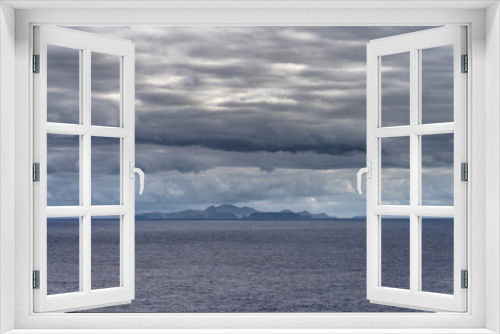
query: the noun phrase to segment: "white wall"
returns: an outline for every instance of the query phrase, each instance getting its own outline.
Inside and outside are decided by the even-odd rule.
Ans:
[[[485,151],[486,167],[485,174],[487,178],[486,189],[486,216],[489,221],[486,224],[486,254],[497,254],[486,265],[486,306],[486,328],[500,333],[500,269],[500,248],[497,240],[500,234],[500,174],[499,170],[500,162],[500,135],[499,131],[500,121],[500,62],[500,19],[499,4],[497,3],[487,8],[486,19],[486,72],[493,75],[486,76],[486,120],[486,140]]]
[[[14,83],[6,78],[14,78],[14,49],[13,41],[14,11],[4,4],[0,4],[0,149],[0,245],[0,273],[0,333],[13,327],[14,296],[13,292],[14,268],[19,275],[17,281],[20,288],[17,297],[17,327],[33,328],[39,325],[66,328],[73,326],[100,326],[102,322],[90,321],[83,316],[76,320],[67,318],[59,323],[53,322],[57,315],[36,319],[29,318],[26,310],[30,309],[29,298],[30,291],[24,287],[29,284],[31,268],[27,262],[28,247],[26,242],[18,244],[18,261],[15,269],[13,260],[14,249],[13,240],[14,205],[13,198],[17,196],[17,239],[25,240],[29,234],[30,211],[28,190],[30,182],[29,121],[29,102],[27,98],[29,70],[28,47],[29,34],[28,25],[22,22],[39,21],[40,13],[18,10],[18,34],[17,58],[23,60],[18,63],[17,98],[16,146],[24,149],[14,153],[14,115],[13,111]],[[486,302],[482,293],[471,294],[474,313],[482,315],[487,304],[487,327],[500,333],[500,261],[499,256],[500,189],[499,163],[500,159],[499,109],[500,105],[499,91],[500,73],[499,9],[496,4],[488,9],[488,20],[484,20],[483,11],[473,14],[481,19],[474,19],[474,34],[485,27],[488,31],[487,78],[487,89],[484,89],[484,81],[474,83],[483,93],[477,95],[473,110],[482,114],[472,128],[472,133],[482,138],[474,144],[474,154],[480,158],[473,161],[471,173],[477,182],[474,191],[475,204],[474,225],[483,225],[485,221],[484,209],[488,209],[487,240],[486,245],[488,254],[496,254],[488,264]],[[47,22],[67,22],[76,21],[128,23],[154,22],[239,22],[230,11],[211,11],[209,19],[204,11],[157,11],[153,13],[135,10],[118,12],[102,10],[98,12],[86,11],[57,11],[45,13]],[[352,22],[354,16],[341,11],[324,11],[320,12],[279,10],[279,16],[263,11],[254,10],[247,13],[244,22],[279,21],[285,24],[289,22]],[[382,328],[391,326],[384,317],[370,317],[371,323],[353,322],[353,318],[348,316],[331,318],[317,316],[308,323],[324,327],[345,324],[365,328],[371,325]],[[360,16],[356,15],[356,22],[390,19],[397,15],[399,22],[406,22],[407,11],[400,15],[396,12],[371,10]],[[475,242],[474,259],[484,258],[484,229],[472,236]],[[236,315],[225,323],[230,328],[256,323],[255,317],[247,318],[239,324],[240,315]],[[215,317],[199,318],[195,319],[197,327],[221,326]],[[187,317],[169,318],[168,324],[173,327],[180,325],[193,326],[193,320]],[[443,21],[439,11],[416,13],[424,20]],[[283,317],[283,323],[300,326],[308,325],[302,317]],[[137,322],[136,317],[121,317],[119,326],[132,328]],[[471,280],[474,280],[474,272],[484,273],[484,261],[474,261]],[[150,317],[151,327],[160,328],[166,324],[165,320],[158,317]],[[450,24],[457,22],[468,22],[472,19],[468,15],[457,13]],[[480,68],[472,66],[472,72],[476,78],[484,76],[485,67]],[[18,161],[15,194],[13,177],[15,157]],[[473,66],[485,54],[473,54]],[[464,326],[464,317],[453,323],[454,327]],[[474,323],[475,327],[484,327],[484,321],[482,317]],[[483,119],[485,100],[487,105],[487,122]],[[483,40],[476,40],[477,50],[481,50]],[[414,317],[403,318],[411,324],[417,322]],[[482,134],[486,127],[488,141],[484,142]],[[486,172],[488,176],[488,183],[483,179]],[[487,158],[488,168],[483,162]],[[486,148],[488,155],[484,159]]]
[[[0,334],[14,328],[14,302],[15,298],[14,291],[14,241],[12,237],[14,233],[15,211],[14,199],[15,195],[15,184],[14,180],[15,164],[14,136],[15,118],[14,108],[15,88],[13,80],[15,67],[15,11],[8,5],[0,2],[0,125],[0,255]]]

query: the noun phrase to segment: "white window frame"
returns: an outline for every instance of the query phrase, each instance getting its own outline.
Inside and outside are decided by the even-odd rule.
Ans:
[[[39,73],[33,74],[34,94],[34,162],[39,164],[39,181],[33,184],[34,198],[34,270],[39,270],[39,288],[34,290],[34,312],[71,311],[129,303],[135,298],[135,240],[134,236],[135,230],[135,180],[131,177],[135,156],[135,45],[127,40],[64,28],[37,25],[34,29],[34,54],[39,55]],[[80,120],[79,124],[56,123],[47,121],[47,45],[54,45],[78,50],[80,62],[80,71],[79,108]],[[47,295],[47,219],[54,217],[79,217],[79,290],[74,292]],[[80,198],[79,205],[71,206],[47,206],[47,134],[58,134],[78,136],[80,144],[78,149],[80,181]],[[92,216],[115,216],[119,216],[119,233],[120,255],[119,286],[102,289],[91,289],[91,244]],[[119,63],[120,110],[119,115],[119,126],[113,127],[92,125],[91,116],[91,57],[93,52],[115,56]],[[91,162],[92,138],[116,138],[119,142],[119,159],[120,169],[119,182],[120,202],[116,205],[91,205]]]
[[[195,333],[244,332],[272,333],[277,332],[348,333],[489,333],[500,332],[500,230],[498,222],[500,218],[500,175],[498,168],[500,161],[499,109],[500,105],[500,15],[497,1],[399,1],[395,2],[375,1],[331,1],[260,2],[242,1],[232,5],[216,1],[196,2],[135,2],[79,1],[75,4],[43,1],[5,1],[0,4],[0,68],[2,72],[0,79],[0,182],[0,243],[0,331],[16,333],[60,332],[69,333],[84,329],[86,333],[109,333],[113,329],[127,329],[127,333],[165,332],[172,333],[188,329]],[[33,24],[77,25],[81,24],[110,25],[158,24],[169,25],[403,25],[428,25],[459,24],[468,26],[470,46],[469,111],[468,121],[470,168],[468,220],[470,241],[468,248],[469,270],[468,313],[402,314],[368,314],[364,313],[314,314],[34,314],[31,285],[32,255],[32,184],[30,180],[33,131],[30,64]],[[122,5],[133,9],[101,10],[107,6],[111,8]],[[58,6],[72,6],[85,9],[57,9]]]
[[[461,56],[467,54],[466,28],[462,26],[447,26],[373,40],[367,45],[367,161],[372,177],[367,178],[367,298],[373,303],[414,308],[424,310],[443,310],[463,312],[467,309],[467,290],[461,287],[461,270],[467,270],[467,229],[467,183],[461,180],[461,163],[467,163],[467,73],[462,73]],[[422,289],[422,220],[423,216],[432,217],[448,217],[453,219],[453,242],[454,246],[453,267],[453,294],[445,294],[429,292]],[[422,124],[422,50],[444,46],[450,44],[453,48],[452,64],[454,82],[453,89],[453,122]],[[453,164],[454,204],[450,206],[431,206],[422,204],[422,141],[423,135],[453,134]],[[382,215],[405,216],[409,217],[409,289],[405,289],[382,286]],[[385,126],[382,122],[382,67],[384,56],[409,53],[409,125]],[[384,187],[382,175],[382,140],[389,137],[407,138],[409,142],[409,205],[384,205],[381,196]]]

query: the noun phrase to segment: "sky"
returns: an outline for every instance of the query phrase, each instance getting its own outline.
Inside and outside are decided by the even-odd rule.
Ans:
[[[365,195],[359,195],[356,189],[356,172],[366,165],[366,45],[370,40],[425,29],[429,27],[174,27],[135,26],[131,27],[72,27],[76,29],[132,40],[136,48],[136,164],[147,174],[143,196],[136,195],[136,212],[171,212],[223,204],[246,205],[262,211],[301,210],[341,217],[366,215]],[[78,51],[51,46],[48,51],[48,121],[78,123]],[[452,55],[450,47],[423,50],[423,101],[422,123],[453,121],[453,90]],[[78,136],[48,135],[48,205],[78,205]],[[423,138],[423,204],[453,205],[452,161],[453,135],[436,135]],[[92,125],[115,126],[119,124],[119,63],[117,57],[92,54]],[[408,55],[400,54],[382,58],[382,126],[408,124],[409,84]],[[93,138],[92,143],[92,204],[119,204],[119,143],[117,139]],[[382,202],[388,204],[406,204],[409,198],[409,138],[388,138],[382,140]]]

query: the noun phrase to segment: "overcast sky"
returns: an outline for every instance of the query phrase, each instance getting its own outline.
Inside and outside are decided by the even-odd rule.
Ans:
[[[208,206],[226,203],[270,211],[289,209],[297,211],[325,212],[333,216],[346,217],[366,214],[365,195],[359,196],[356,190],[356,171],[366,165],[366,45],[369,40],[424,29],[407,27],[88,27],[79,29],[131,40],[136,46],[136,165],[147,174],[144,194],[136,197],[136,212],[157,211],[171,212],[187,209],[203,209]],[[51,46],[49,50],[49,88],[48,121],[78,122],[78,52]],[[423,123],[453,121],[451,50],[445,47],[426,51],[423,56],[424,108]],[[48,152],[49,170],[48,205],[78,205],[78,139],[67,136],[50,136]],[[423,198],[427,204],[452,204],[453,185],[451,175],[453,135],[430,136],[424,140]],[[119,64],[116,57],[97,55],[92,56],[92,124],[114,126],[118,124]],[[408,57],[397,55],[382,59],[383,97],[383,125],[400,125],[408,122]],[[93,204],[119,204],[119,143],[115,139],[96,139],[92,141]],[[409,199],[408,186],[409,147],[408,138],[383,139],[382,156],[384,185],[382,197],[388,203],[404,203]]]

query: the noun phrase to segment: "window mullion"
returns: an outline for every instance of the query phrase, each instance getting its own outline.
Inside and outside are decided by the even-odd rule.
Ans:
[[[420,152],[419,137],[414,131],[419,122],[419,113],[420,71],[418,50],[414,48],[410,50],[410,126],[412,130],[410,134],[410,206],[411,210],[410,217],[410,291],[413,293],[418,291],[421,267],[420,264],[420,238],[419,217],[413,213],[413,209],[417,207],[419,203],[420,187],[420,168],[419,164],[420,160]]]
[[[84,234],[84,217],[80,216],[79,219],[79,291],[84,291],[85,287],[83,282],[87,279],[84,276],[84,240],[83,236]],[[84,182],[83,173],[84,169],[83,152],[83,136],[79,135],[79,140],[79,205],[84,207]],[[83,50],[79,50],[79,125],[83,124],[83,94],[82,94],[84,85],[83,84],[84,73],[83,66]]]
[[[81,231],[81,247],[80,254],[82,255],[81,262],[82,269],[81,274],[83,285],[83,291],[90,293],[91,287],[91,217],[90,213],[91,199],[91,134],[88,132],[81,137],[82,144],[80,152],[80,160],[82,165],[81,174],[82,203],[84,207],[89,208],[89,212],[81,219],[83,224]],[[81,114],[82,120],[82,125],[89,128],[91,124],[91,51],[88,49],[83,49],[81,66],[82,70],[81,81],[81,92],[82,110]]]

